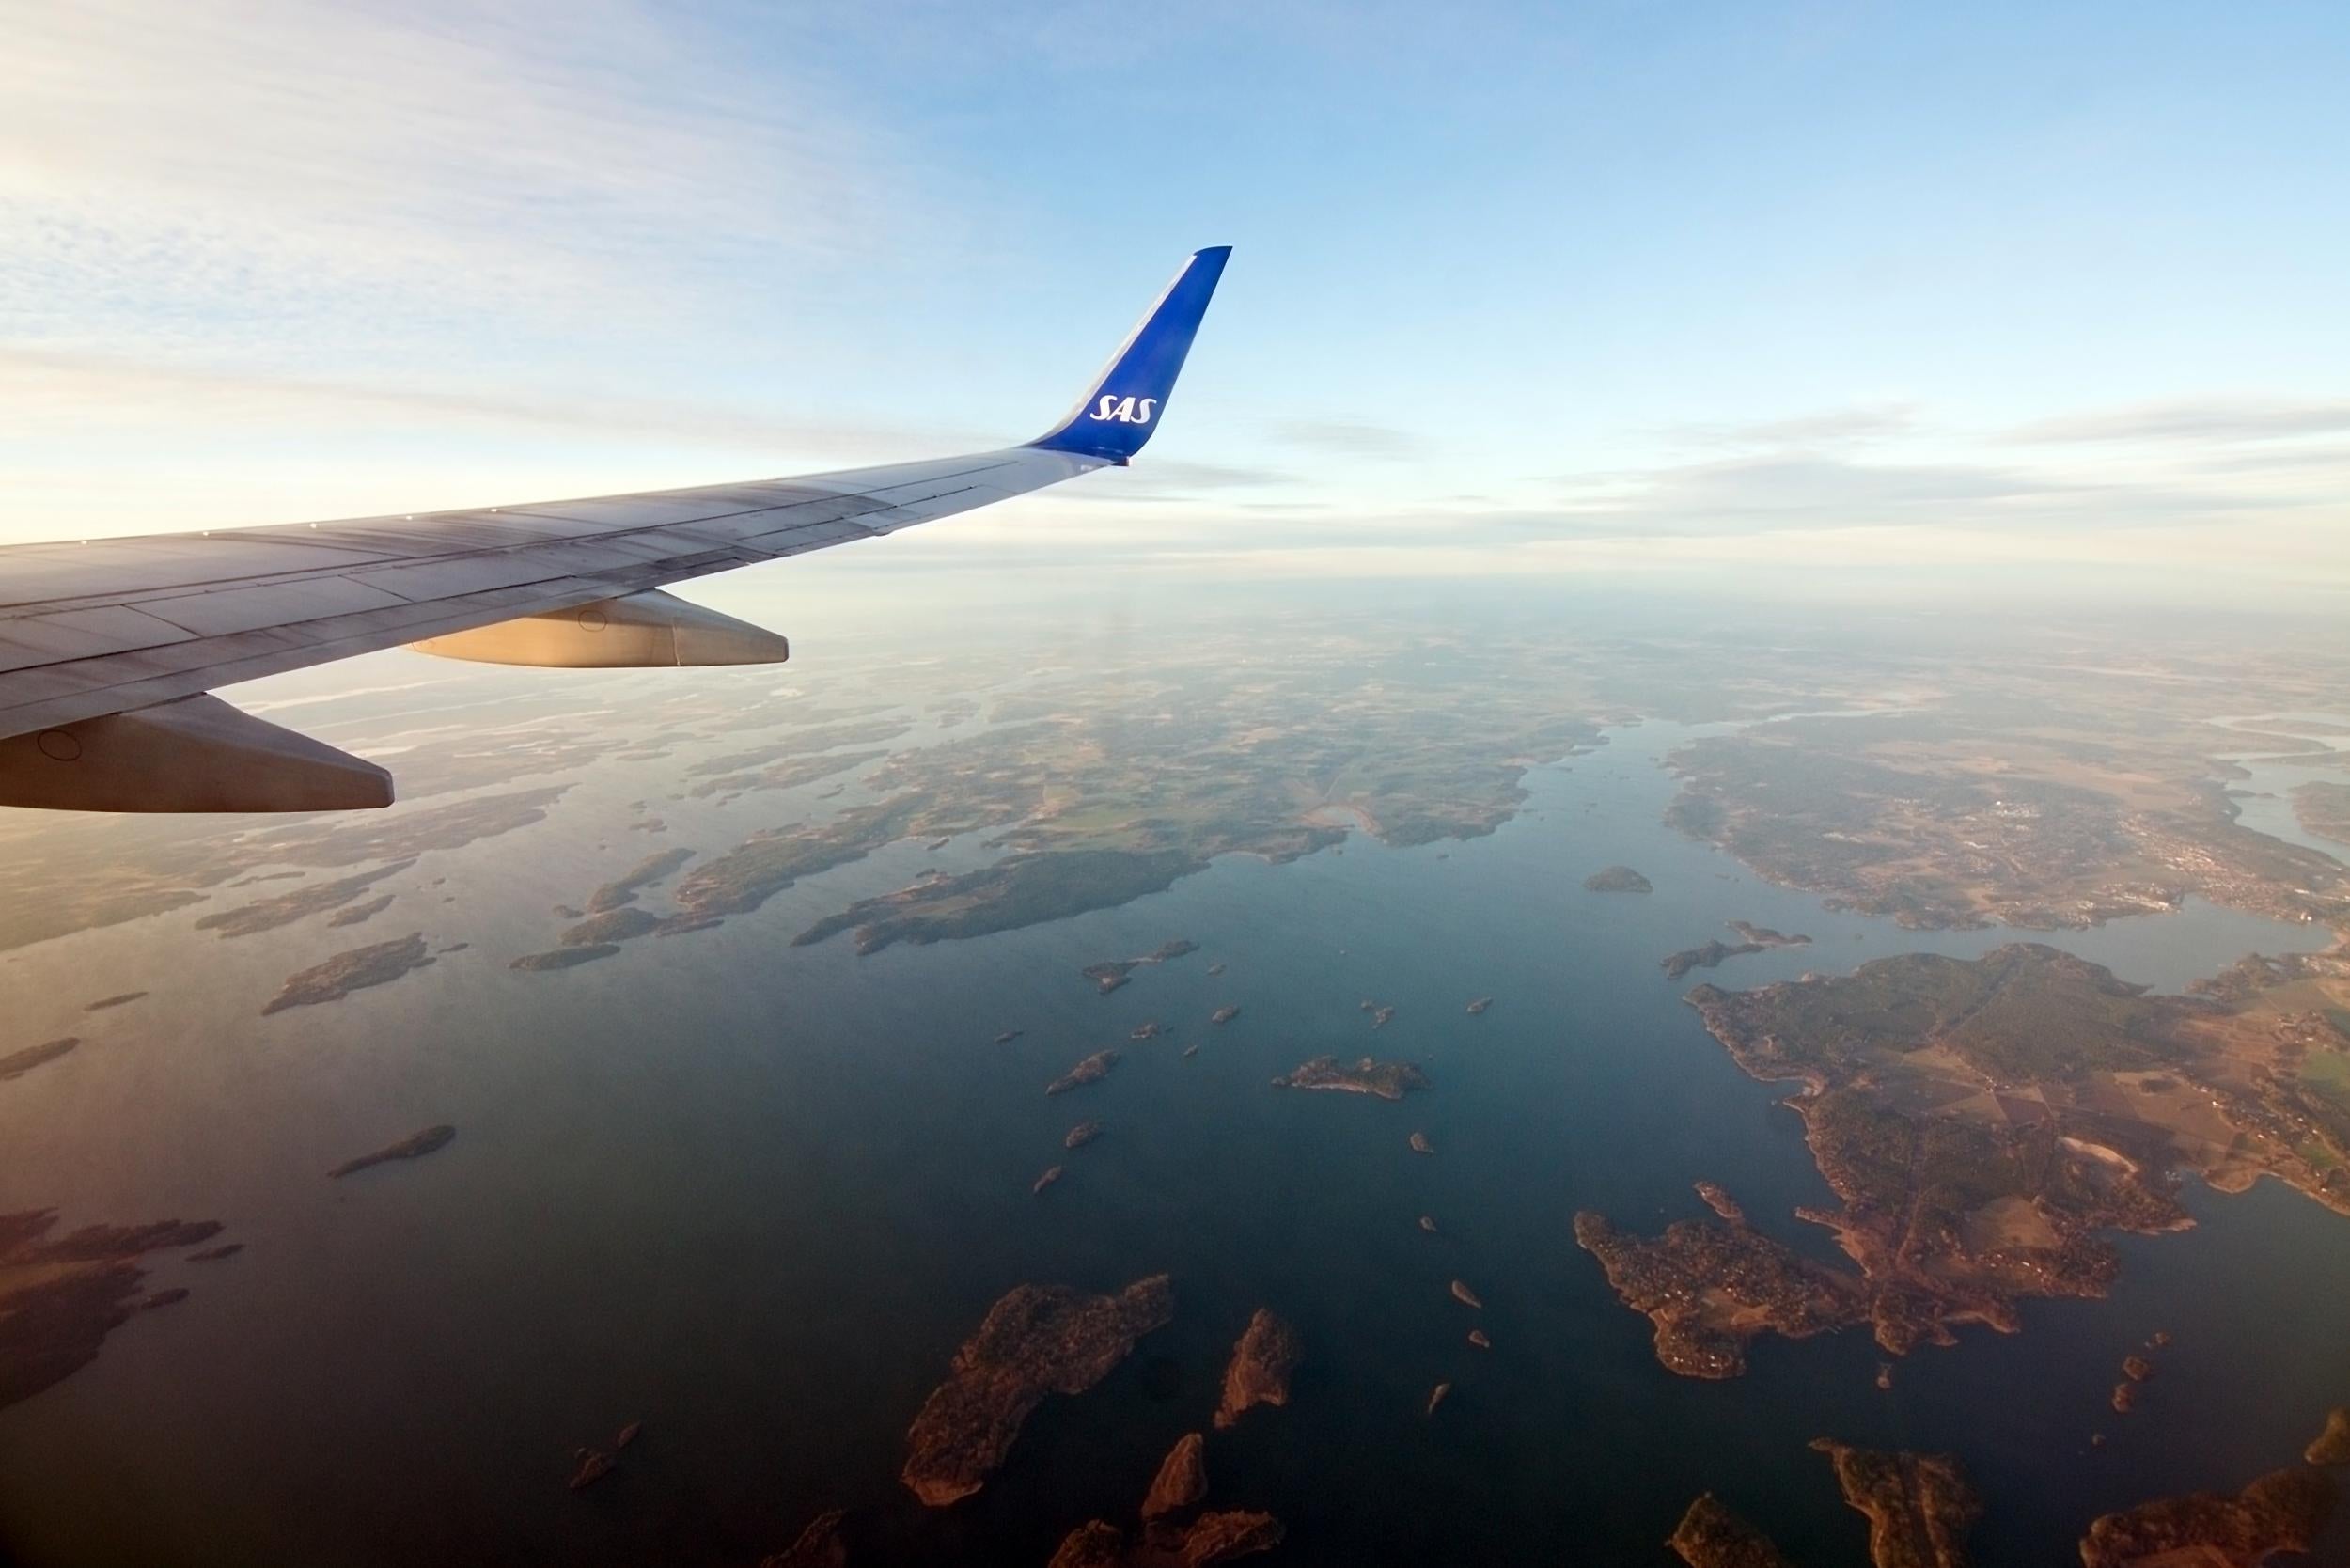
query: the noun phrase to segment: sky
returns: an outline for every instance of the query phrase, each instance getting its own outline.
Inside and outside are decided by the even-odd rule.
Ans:
[[[0,0],[0,542],[406,511],[722,480],[979,450],[1049,426],[1189,250],[1229,243],[1236,255],[1156,441],[1133,468],[827,557],[816,582],[1020,581],[1410,583],[1495,578],[2077,603],[2198,600],[2321,609],[2350,599],[2350,7],[2312,5],[1481,4],[928,4],[648,5],[620,1]]]

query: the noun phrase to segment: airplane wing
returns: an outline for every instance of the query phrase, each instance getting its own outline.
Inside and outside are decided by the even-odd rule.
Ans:
[[[1195,253],[1060,426],[1022,446],[957,458],[691,489],[310,524],[0,547],[0,805],[119,811],[306,810],[389,805],[392,780],[382,768],[244,713],[208,693],[222,685],[405,644],[455,658],[570,667],[779,662],[789,652],[782,637],[658,592],[661,585],[883,535],[1128,462],[1153,431],[1230,253],[1220,246]]]

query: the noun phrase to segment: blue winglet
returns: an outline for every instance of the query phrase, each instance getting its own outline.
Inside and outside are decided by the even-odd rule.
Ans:
[[[1230,246],[1216,246],[1196,252],[1115,354],[1096,383],[1058,428],[1026,445],[1032,447],[1080,454],[1123,463],[1145,446],[1171,391],[1230,253]]]

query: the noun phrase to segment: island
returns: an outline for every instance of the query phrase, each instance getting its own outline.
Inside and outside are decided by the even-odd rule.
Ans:
[[[1221,1026],[1227,1024],[1239,1015],[1242,1009],[1237,1005],[1226,1005],[1217,1008],[1211,1015],[1210,1020],[1212,1025]]]
[[[1691,1568],[1794,1568],[1767,1536],[1709,1492],[1693,1501],[1667,1544]]]
[[[1230,1427],[1246,1411],[1259,1404],[1286,1405],[1289,1397],[1290,1380],[1302,1356],[1302,1345],[1292,1326],[1270,1309],[1259,1307],[1235,1346],[1224,1377],[1221,1401],[1213,1421],[1218,1429]]]
[[[189,1262],[205,1262],[222,1261],[240,1253],[244,1247],[244,1243],[228,1243],[194,1251],[186,1254]]]
[[[1451,1391],[1453,1385],[1449,1381],[1439,1381],[1432,1389],[1423,1411],[1423,1416],[1432,1416]]]
[[[1164,1459],[1142,1505],[1141,1515],[1147,1521],[1196,1505],[1206,1495],[1207,1480],[1204,1465],[1204,1435],[1195,1431],[1181,1437]]]
[[[562,948],[546,951],[522,955],[509,962],[509,968],[524,972],[547,972],[567,969],[618,955],[622,949],[618,944],[604,943]]]
[[[444,1148],[455,1138],[455,1126],[443,1124],[425,1128],[391,1145],[344,1162],[327,1172],[330,1178],[339,1179],[384,1163],[417,1159]]]
[[[57,1216],[52,1209],[0,1214],[0,1409],[41,1392],[95,1359],[105,1338],[139,1311],[168,1305],[186,1297],[182,1288],[142,1295],[145,1253],[198,1247],[221,1232],[219,1222],[169,1220],[135,1226],[89,1225],[58,1237],[50,1236]]]
[[[1352,1066],[1342,1066],[1334,1056],[1323,1056],[1307,1061],[1286,1074],[1272,1078],[1273,1087],[1314,1090],[1328,1090],[1372,1095],[1389,1101],[1400,1101],[1408,1091],[1427,1090],[1432,1087],[1424,1073],[1414,1063],[1399,1061],[1378,1061],[1367,1056]]]
[[[145,998],[150,993],[141,990],[112,995],[86,1004],[84,1011],[87,1012],[95,1012],[113,1009]]]
[[[1813,939],[1806,933],[1783,933],[1773,929],[1757,925],[1743,919],[1732,919],[1727,924],[1744,941],[1763,949],[1810,945]]]
[[[380,880],[414,865],[413,859],[401,859],[341,879],[309,885],[288,893],[198,917],[194,926],[198,931],[215,932],[224,939],[257,933],[287,925],[306,917],[347,904]]]
[[[758,1568],[850,1568],[851,1559],[842,1529],[846,1515],[843,1510],[834,1509],[819,1514],[807,1525],[791,1545],[780,1553],[769,1553],[761,1559]]]
[[[1810,1150],[1842,1207],[1799,1214],[1832,1230],[1858,1274],[1824,1269],[1738,1226],[1676,1225],[1654,1242],[1629,1241],[1596,1217],[1577,1229],[1631,1306],[1659,1313],[1659,1356],[1694,1376],[1733,1375],[1741,1360],[1716,1332],[1731,1322],[1801,1333],[1866,1321],[1888,1354],[1953,1341],[1952,1327],[1972,1322],[2013,1332],[2023,1298],[2102,1295],[2120,1263],[2105,1231],[2159,1233],[2190,1224],[2170,1172],[2195,1169],[2221,1191],[2240,1191],[2265,1173],[2350,1214],[2350,1106],[2311,1077],[2305,998],[2350,986],[2350,964],[2326,953],[2276,964],[2246,960],[2195,996],[2158,996],[2045,945],[2010,944],[1971,961],[1919,952],[1874,961],[1841,978],[1810,977],[1738,994],[1700,984],[1687,999],[1742,1068],[1762,1080],[1793,1080]]]
[[[1484,1305],[1480,1297],[1462,1280],[1455,1279],[1450,1282],[1449,1293],[1457,1301],[1473,1309],[1481,1309]]]
[[[1006,1458],[1026,1419],[1048,1394],[1076,1395],[1089,1389],[1130,1354],[1138,1339],[1171,1321],[1174,1298],[1167,1275],[1145,1278],[1114,1295],[1089,1295],[1065,1286],[1020,1285],[996,1301],[975,1334],[955,1353],[949,1376],[928,1397],[910,1428],[902,1482],[925,1506],[942,1507],[976,1493]]]
[[[1148,1525],[1138,1539],[1130,1543],[1120,1529],[1102,1520],[1088,1521],[1066,1537],[1048,1562],[1047,1568],[1205,1568],[1274,1548],[1284,1537],[1283,1528],[1275,1516],[1260,1512],[1231,1511],[1201,1514],[1185,1529],[1164,1521]]]
[[[1966,1568],[1966,1538],[1982,1513],[1982,1504],[1955,1458],[1946,1455],[1872,1451],[1820,1437],[1810,1446],[1829,1457],[1847,1504],[1869,1518],[1871,1560],[1875,1568]]]
[[[1116,1049],[1103,1049],[1082,1059],[1066,1074],[1049,1083],[1045,1090],[1047,1096],[1055,1096],[1100,1081],[1122,1058]]]
[[[1432,1155],[1434,1152],[1432,1144],[1423,1132],[1415,1130],[1409,1137],[1408,1145],[1412,1152],[1425,1155]]]
[[[79,1037],[63,1037],[0,1056],[0,1081],[11,1080],[70,1053],[81,1043]]]
[[[1032,1184],[1032,1194],[1040,1194],[1061,1180],[1064,1174],[1064,1166],[1055,1165],[1046,1168]]]
[[[421,933],[413,933],[405,937],[345,951],[292,976],[261,1010],[263,1017],[299,1006],[337,1001],[357,990],[384,984],[435,962]]]
[[[1198,944],[1186,938],[1176,938],[1164,943],[1152,952],[1138,958],[1100,962],[1084,967],[1080,972],[1084,977],[1095,981],[1099,992],[1105,995],[1128,982],[1134,969],[1158,965],[1198,950]]]
[[[1653,885],[1645,876],[1628,866],[1612,865],[1586,877],[1584,884],[1585,889],[1597,892],[1647,894],[1653,891]]]
[[[1490,996],[1482,996],[1472,999],[1466,1006],[1465,1011],[1471,1016],[1480,1015],[1489,1010],[1495,999]]]
[[[395,902],[396,894],[384,893],[360,903],[352,904],[338,910],[329,917],[325,924],[331,928],[341,929],[363,924],[388,908]]]
[[[2350,1466],[2350,1407],[2336,1406],[2328,1414],[2323,1430],[2309,1445],[2305,1453],[2305,1462],[2313,1466],[2328,1467]]]
[[[2296,1466],[2261,1476],[2233,1495],[2205,1492],[2156,1500],[2096,1518],[2079,1546],[2083,1568],[2165,1568],[2173,1563],[2209,1564],[2211,1568],[2258,1568],[2274,1554],[2307,1552],[2332,1513],[2338,1497],[2335,1482],[2317,1468]]]
[[[1668,979],[1680,979],[1694,968],[1716,966],[1728,958],[1764,950],[1763,944],[1748,941],[1731,945],[1714,939],[1700,945],[1672,953],[1660,962],[1660,966]]]
[[[1087,1145],[1100,1137],[1104,1129],[1104,1123],[1097,1120],[1089,1120],[1073,1126],[1064,1137],[1064,1149],[1073,1151]]]
[[[840,932],[854,930],[856,952],[866,956],[899,942],[926,943],[984,935],[1120,905],[1165,888],[1204,869],[1206,861],[1182,850],[1140,852],[1104,848],[1050,854],[1013,855],[991,866],[956,876],[943,877],[861,901],[818,922],[792,939],[795,946],[821,942]]]
[[[1700,1180],[1693,1184],[1697,1194],[1721,1219],[1736,1224],[1744,1222],[1747,1217],[1743,1208],[1728,1191],[1717,1184],[1710,1181]]]

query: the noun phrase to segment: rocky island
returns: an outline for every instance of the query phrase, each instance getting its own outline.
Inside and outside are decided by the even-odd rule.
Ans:
[[[1045,1090],[1048,1098],[1100,1081],[1121,1058],[1116,1049],[1103,1049],[1082,1059],[1066,1074],[1048,1084]]]
[[[1161,1465],[1141,1508],[1141,1516],[1148,1521],[1193,1506],[1203,1498],[1208,1488],[1204,1464],[1204,1435],[1195,1431],[1179,1439]]]
[[[74,1051],[81,1043],[78,1037],[63,1037],[0,1056],[0,1081],[11,1080]]]
[[[1668,979],[1680,979],[1694,968],[1716,966],[1731,957],[1763,951],[1763,945],[1753,942],[1743,942],[1733,946],[1714,938],[1701,945],[1672,953],[1660,962],[1660,966]]]
[[[1104,1129],[1104,1123],[1097,1120],[1089,1120],[1073,1126],[1064,1137],[1064,1149],[1073,1151],[1087,1145],[1100,1137]]]
[[[1810,1446],[1829,1457],[1847,1504],[1869,1518],[1871,1560],[1875,1568],[1966,1568],[1966,1538],[1982,1513],[1982,1504],[1956,1460],[1950,1456],[1872,1451],[1820,1438]]]
[[[1210,1020],[1212,1025],[1221,1026],[1230,1022],[1238,1016],[1241,1011],[1239,1005],[1226,1005],[1217,1008],[1211,1015]]]
[[[1585,889],[1597,892],[1647,894],[1653,891],[1653,886],[1645,876],[1628,866],[1613,865],[1589,875],[1584,882]]]
[[[2328,1467],[2350,1466],[2350,1407],[2337,1406],[2329,1412],[2324,1429],[2310,1444],[2305,1452],[2305,1462],[2313,1466]]]
[[[1426,1090],[1432,1087],[1425,1074],[1416,1064],[1402,1061],[1381,1062],[1367,1056],[1352,1066],[1342,1066],[1333,1055],[1311,1058],[1288,1074],[1272,1079],[1274,1087],[1371,1094],[1388,1101],[1400,1101],[1409,1091]]]
[[[412,933],[406,937],[349,950],[290,976],[278,994],[260,1010],[264,1017],[294,1007],[337,1001],[357,990],[387,983],[409,972],[429,966],[435,962],[421,933]]]
[[[1709,1492],[1693,1501],[1667,1544],[1691,1568],[1794,1568],[1768,1537]]]
[[[2207,1565],[2211,1568],[2258,1568],[2275,1554],[2307,1552],[2330,1517],[2338,1497],[2334,1482],[2317,1468],[2295,1466],[2261,1476],[2236,1494],[2201,1493],[2156,1500],[2097,1518],[2079,1545],[2083,1568],[2170,1568],[2173,1564]]]
[[[1218,1429],[1230,1427],[1247,1410],[1259,1404],[1284,1405],[1288,1403],[1290,1380],[1302,1356],[1302,1347],[1294,1329],[1268,1309],[1258,1308],[1235,1346],[1225,1374],[1221,1402],[1213,1421]]]
[[[1089,1521],[1067,1536],[1047,1563],[1047,1568],[1205,1568],[1274,1548],[1284,1537],[1283,1526],[1271,1514],[1258,1512],[1230,1511],[1201,1514],[1186,1529],[1165,1523],[1151,1524],[1132,1544],[1118,1528],[1100,1520]]]
[[[1173,1300],[1169,1278],[1162,1274],[1138,1281],[1115,1295],[1088,1295],[1066,1287],[1023,1284],[1000,1298],[954,1357],[949,1377],[928,1398],[910,1428],[902,1482],[927,1506],[941,1507],[976,1493],[1006,1457],[1028,1414],[1049,1394],[1078,1395],[1094,1386],[1131,1353],[1136,1340],[1172,1320]]]
[[[455,1126],[443,1124],[425,1128],[391,1145],[344,1162],[327,1172],[331,1179],[339,1179],[384,1163],[417,1159],[444,1148],[455,1138]]]

